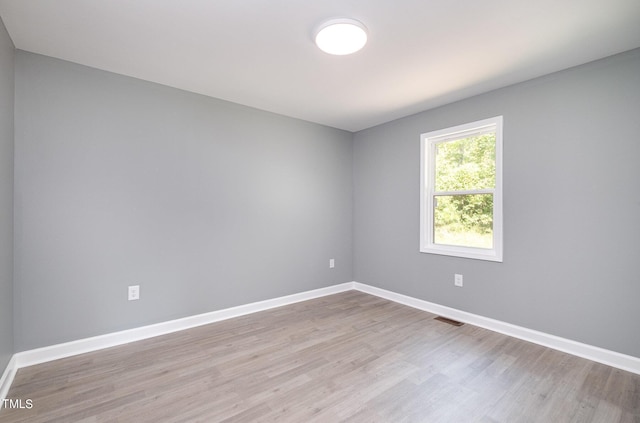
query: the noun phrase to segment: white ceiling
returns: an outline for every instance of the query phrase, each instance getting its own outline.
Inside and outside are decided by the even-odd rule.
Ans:
[[[627,50],[640,47],[640,0],[330,0],[314,1],[292,0],[0,0],[0,14],[17,48],[34,52],[342,129],[356,131],[460,99]],[[351,17],[361,21],[369,28],[369,44],[353,56],[329,56],[313,45],[313,30],[325,20],[337,17]]]

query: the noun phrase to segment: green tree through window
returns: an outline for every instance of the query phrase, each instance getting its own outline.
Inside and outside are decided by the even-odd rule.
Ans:
[[[436,147],[435,168],[435,193],[467,192],[472,190],[491,189],[495,188],[495,132],[456,140],[438,143]],[[438,244],[458,245],[482,248],[493,248],[493,195],[485,193],[466,194],[436,195],[434,201],[434,242]]]

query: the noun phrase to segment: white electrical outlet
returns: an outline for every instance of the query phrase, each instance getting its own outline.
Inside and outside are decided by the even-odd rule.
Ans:
[[[334,268],[335,266],[335,259],[330,259],[329,262],[329,268]]]
[[[458,287],[463,287],[463,275],[461,274],[455,274],[454,277],[454,285]]]
[[[140,286],[138,285],[133,285],[128,287],[128,301],[137,300],[140,298]]]

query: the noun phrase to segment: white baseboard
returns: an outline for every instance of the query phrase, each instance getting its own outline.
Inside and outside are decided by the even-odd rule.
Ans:
[[[418,309],[446,317],[537,344],[614,367],[640,375],[640,358],[623,354],[549,334],[463,311],[422,300],[353,281],[353,289],[367,293]]]
[[[11,358],[0,379],[0,403],[6,398],[18,368],[17,367],[15,354]],[[2,408],[0,405],[0,409]]]
[[[450,318],[581,357],[640,375],[640,358],[622,354],[485,317],[356,282],[349,282],[341,284],[211,312],[137,328],[21,352],[14,354],[0,381],[0,400],[6,394],[17,369],[41,363],[153,337],[274,308],[350,290],[356,290],[383,298],[418,309]]]
[[[21,352],[15,354],[16,367],[20,368],[84,353],[124,344],[220,321],[253,313],[324,296],[346,291],[353,289],[353,282],[341,284],[276,298],[229,308],[155,324],[59,344]]]

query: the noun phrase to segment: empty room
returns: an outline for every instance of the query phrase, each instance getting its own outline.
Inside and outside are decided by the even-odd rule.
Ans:
[[[417,1],[111,0],[0,0],[0,422],[482,422],[640,422],[640,3],[636,0],[580,0],[520,2],[501,0]]]

